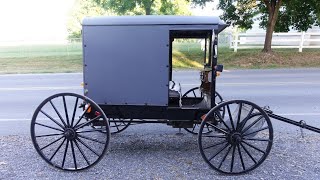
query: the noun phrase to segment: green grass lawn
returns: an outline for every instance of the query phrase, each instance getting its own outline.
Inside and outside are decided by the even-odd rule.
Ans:
[[[0,74],[21,73],[37,73],[70,72],[82,72],[82,49],[80,43],[72,43],[74,44],[62,45],[44,45],[22,46],[16,46],[0,47]]]
[[[82,72],[82,52],[81,43],[74,43],[66,45],[44,45],[22,46],[16,46],[0,47],[0,74],[17,73],[41,73],[64,72]],[[276,50],[271,54],[262,54],[260,49],[239,50],[235,53],[227,47],[219,47],[218,59],[218,63],[223,65],[228,69],[272,68],[313,67],[320,67],[320,49],[304,49],[302,53],[297,52],[297,49],[281,49]],[[204,53],[200,48],[200,44],[192,42],[174,42],[173,47],[173,64],[174,68],[202,68]]]

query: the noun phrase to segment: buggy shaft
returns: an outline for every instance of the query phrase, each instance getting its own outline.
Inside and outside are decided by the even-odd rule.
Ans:
[[[320,129],[313,126],[307,125],[304,120],[298,121],[300,122],[294,120],[283,117],[269,112],[267,112],[270,117],[280,121],[288,123],[293,125],[298,126],[302,128],[307,129],[314,132],[320,133]]]

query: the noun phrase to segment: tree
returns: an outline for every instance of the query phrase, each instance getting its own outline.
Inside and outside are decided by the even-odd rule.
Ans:
[[[226,22],[232,25],[237,26],[241,28],[248,29],[252,28],[253,20],[258,14],[261,20],[260,27],[266,28],[266,33],[264,47],[262,51],[265,52],[272,52],[271,48],[272,36],[274,31],[278,32],[280,31],[285,32],[289,31],[291,27],[299,31],[305,31],[313,25],[319,22],[317,15],[319,18],[320,6],[320,2],[317,0],[309,0],[307,1],[295,0],[237,0],[219,0],[219,8],[224,10],[222,17]]]
[[[185,0],[131,0],[95,0],[100,6],[101,7],[107,10],[110,10],[119,15],[143,15],[164,14],[170,14],[189,15],[190,13],[188,6],[189,8],[189,2]]]
[[[82,0],[76,0],[72,9],[69,15],[67,25],[67,30],[69,34],[69,38],[80,38],[81,36],[81,23],[83,18],[87,16],[95,16],[108,14],[109,13],[104,10],[106,9],[101,8],[99,5],[92,1]]]

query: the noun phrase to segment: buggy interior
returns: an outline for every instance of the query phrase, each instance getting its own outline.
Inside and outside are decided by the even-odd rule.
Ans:
[[[211,88],[212,54],[212,42],[213,30],[171,30],[170,33],[170,37],[169,68],[170,66],[169,75],[169,106],[174,107],[184,107],[205,108],[203,109],[211,108],[210,100],[211,92]],[[190,40],[199,43],[199,51],[201,47],[202,54],[201,54],[203,61],[203,68],[200,72],[200,82],[198,87],[193,87],[194,91],[186,91],[182,92],[181,82],[174,81],[172,68],[173,62],[174,41],[186,41]]]

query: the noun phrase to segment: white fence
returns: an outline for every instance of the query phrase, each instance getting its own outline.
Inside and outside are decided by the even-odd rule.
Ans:
[[[295,48],[299,49],[299,53],[300,51],[301,53],[304,48],[320,48],[320,33],[310,33],[303,32],[299,33],[273,33],[272,46],[272,48]],[[239,49],[263,48],[265,37],[265,33],[237,33],[233,35],[230,34],[230,48],[233,48],[235,53]]]

